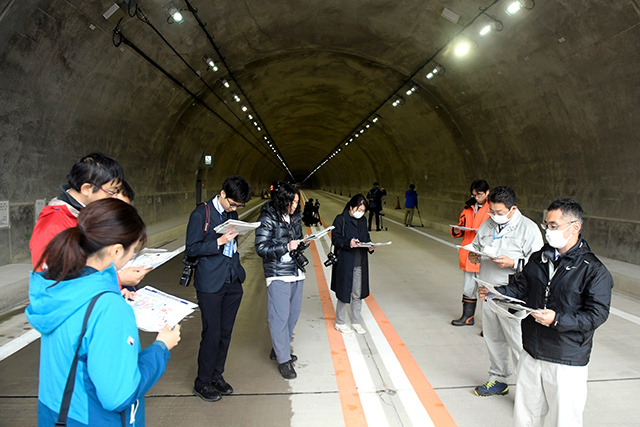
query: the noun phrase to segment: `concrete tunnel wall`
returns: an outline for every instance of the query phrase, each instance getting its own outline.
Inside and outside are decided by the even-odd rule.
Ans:
[[[534,8],[509,17],[503,12],[508,2],[410,1],[327,2],[319,6],[310,2],[245,0],[195,3],[235,76],[297,179],[302,180],[374,111],[382,119],[307,180],[307,186],[345,194],[366,191],[376,179],[389,191],[388,204],[393,207],[411,182],[417,185],[423,214],[455,220],[466,199],[469,182],[484,177],[492,185],[510,185],[517,191],[520,208],[537,222],[552,199],[568,195],[580,201],[588,214],[584,233],[597,254],[640,265],[639,177],[640,12],[633,0],[537,2]],[[181,25],[168,25],[162,1],[137,1],[157,28],[203,77],[192,74],[142,21],[125,16],[119,26],[124,34],[216,112],[206,109],[124,43],[118,48],[112,44],[112,24],[101,17],[114,1],[84,1],[0,0],[0,200],[9,200],[11,229],[0,229],[0,265],[29,259],[28,242],[34,221],[34,200],[55,197],[74,161],[93,150],[109,153],[121,162],[137,194],[135,205],[149,224],[187,214],[194,207],[196,178],[203,178],[208,196],[214,193],[228,174],[239,173],[248,179],[257,194],[288,174],[244,117],[219,83],[221,75],[205,70],[202,55],[213,50],[189,13]],[[486,21],[480,6],[504,23],[504,29],[484,39],[476,38],[471,20]],[[476,46],[467,58],[454,57],[450,41],[459,32]],[[423,77],[432,59],[445,66],[446,73],[429,81]],[[462,16],[457,26],[439,16],[445,6]],[[393,109],[386,100],[395,92],[403,96],[406,103]],[[408,98],[403,92],[413,74],[419,91]],[[213,154],[214,168],[202,168],[202,155]]]

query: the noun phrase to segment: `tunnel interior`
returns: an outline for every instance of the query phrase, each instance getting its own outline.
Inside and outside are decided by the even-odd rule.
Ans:
[[[148,224],[186,215],[194,208],[197,181],[203,183],[205,195],[214,195],[227,175],[239,174],[248,179],[257,197],[278,179],[346,196],[367,190],[375,180],[388,190],[388,208],[401,201],[410,183],[416,184],[422,214],[455,220],[468,197],[469,182],[483,177],[491,186],[508,185],[516,190],[520,210],[538,222],[545,208],[557,197],[575,197],[586,212],[585,236],[597,254],[640,265],[639,181],[640,7],[635,0],[536,1],[520,0],[518,12],[508,12],[513,0],[460,1],[306,0],[253,1],[149,0],[0,0],[0,163],[0,214],[0,266],[29,259],[28,241],[36,217],[35,201],[55,197],[74,161],[96,150],[117,158],[137,194],[135,204]],[[175,9],[183,15],[181,23],[169,13]],[[467,43],[468,53],[459,55],[460,43]],[[205,156],[212,156],[212,165],[205,165]]]

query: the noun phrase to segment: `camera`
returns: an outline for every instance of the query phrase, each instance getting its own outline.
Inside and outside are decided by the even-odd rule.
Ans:
[[[329,252],[327,255],[328,259],[324,262],[324,266],[327,267],[329,267],[337,263],[338,259],[336,255],[332,252]]]
[[[293,250],[289,253],[292,259],[293,259],[297,266],[301,271],[306,272],[305,268],[309,263],[309,261],[303,253],[306,248],[310,245],[303,242],[300,242],[297,248]]]
[[[191,281],[198,263],[198,257],[189,257],[185,254],[183,257],[183,262],[185,265],[182,272],[179,282],[179,284],[183,286],[188,287]]]

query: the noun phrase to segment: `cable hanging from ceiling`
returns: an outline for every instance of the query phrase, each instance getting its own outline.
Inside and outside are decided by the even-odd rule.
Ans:
[[[128,5],[128,13],[130,17],[136,17],[141,21],[148,25],[156,34],[191,71],[200,79],[203,84],[225,107],[256,140],[263,143],[259,136],[254,135],[252,129],[248,126],[247,121],[238,116],[231,107],[204,79],[201,72],[190,65],[176,50],[160,32],[150,21],[140,6],[135,1],[130,1]],[[283,160],[274,144],[267,140],[268,147],[267,151],[276,157],[284,169],[291,175],[289,168]],[[217,72],[219,68],[213,59],[212,55],[205,54],[202,58],[209,69],[213,72]],[[172,1],[164,6],[170,14],[171,10],[180,12],[186,9],[176,9]],[[229,82],[224,78],[219,79],[222,88],[230,88]],[[240,134],[234,127],[220,117],[222,121],[249,142],[244,135]],[[249,120],[253,122],[256,131],[260,133],[262,129],[260,126],[255,126],[255,121],[249,113]],[[255,148],[264,156],[266,154],[251,142],[250,144]],[[231,73],[227,64],[222,59],[222,63],[230,75]],[[236,94],[235,100],[240,103],[240,99]],[[243,112],[248,111],[245,106]],[[219,50],[215,49],[220,57]],[[132,6],[135,7],[132,13]],[[241,87],[239,89],[243,94]],[[233,78],[234,83],[236,78]]]
[[[162,67],[125,36],[120,29],[118,24],[113,30],[112,40],[115,47],[119,47],[123,43],[131,48],[144,59],[181,89],[185,91],[192,99],[219,119],[232,130],[259,152],[263,157],[276,166],[279,166],[275,162],[247,138],[221,116],[212,108],[198,96],[187,88],[184,84]]]
[[[503,23],[493,16],[486,13],[501,0],[493,0],[490,4],[484,7],[479,7],[480,12],[451,37],[422,64],[395,90],[374,109],[367,117],[370,117],[375,114],[388,103],[394,108],[405,104],[406,100],[399,92],[408,97],[419,91],[421,86],[413,81],[419,73],[425,72],[425,78],[429,80],[445,74],[445,67],[440,63],[436,62],[435,58],[457,39],[468,28],[474,24],[477,19],[484,15],[491,19],[488,30],[485,24],[478,34],[482,37],[492,31],[501,31],[504,27]],[[302,182],[305,182],[324,165],[342,151],[341,147],[355,142],[362,132],[361,123],[329,153],[308,175]],[[506,13],[512,15],[521,9],[530,10],[535,7],[535,0],[516,0],[509,3]],[[445,8],[441,15],[457,24],[458,15]],[[467,45],[465,49],[471,48]],[[458,54],[463,53],[458,50]]]
[[[292,179],[295,179],[288,165],[273,139],[266,126],[248,97],[237,80],[231,69],[228,65],[221,51],[214,41],[213,37],[206,28],[206,24],[201,20],[198,14],[198,9],[194,7],[189,0],[184,0],[187,10],[192,13],[198,24],[221,62],[228,72],[228,76],[232,81],[244,100],[248,105],[248,107],[244,106],[243,110],[256,129],[260,132],[264,131],[267,137],[265,140],[269,147],[285,168]],[[234,100],[239,103],[241,100],[239,94],[234,94]]]

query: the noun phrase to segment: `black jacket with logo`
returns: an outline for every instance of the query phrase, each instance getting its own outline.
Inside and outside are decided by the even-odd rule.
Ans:
[[[522,271],[510,277],[509,285],[495,288],[501,293],[523,300],[528,307],[539,309],[545,308],[545,295],[548,287],[548,296],[546,300],[546,308],[556,311],[555,321],[548,327],[538,324],[532,316],[528,316],[521,322],[523,347],[533,358],[566,365],[583,366],[589,363],[595,329],[607,320],[609,313],[613,280],[608,270],[591,251],[586,241],[580,238],[577,244],[555,262],[555,267],[553,261],[555,250],[547,244],[540,251],[533,253]],[[551,278],[549,265],[554,268],[555,274]]]

